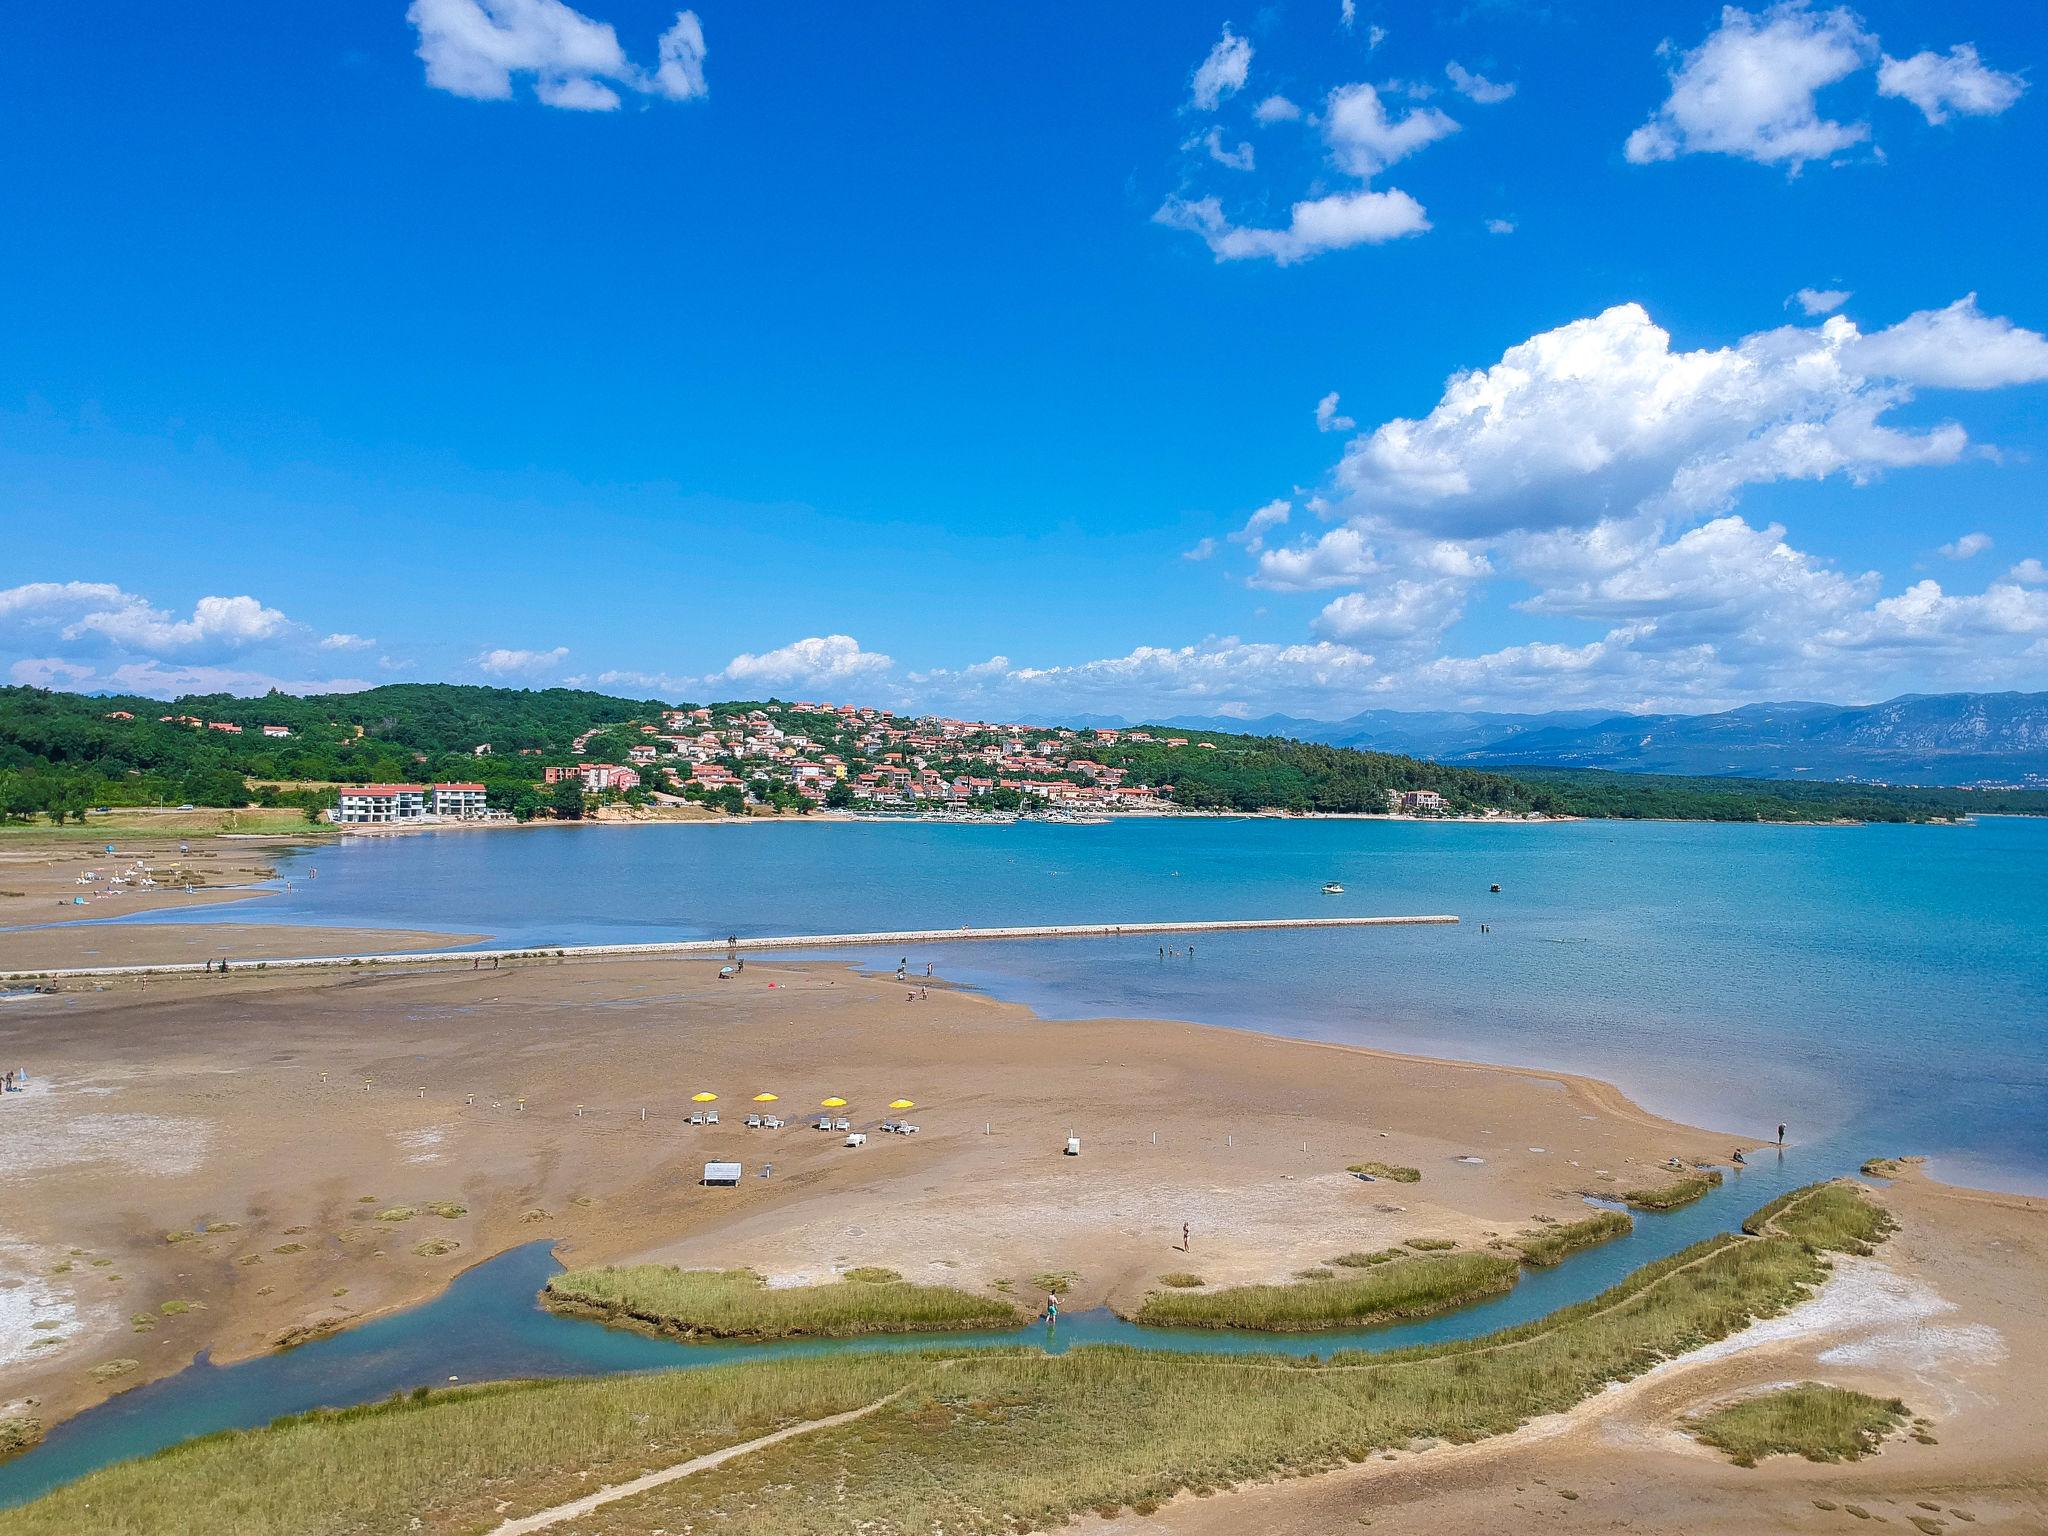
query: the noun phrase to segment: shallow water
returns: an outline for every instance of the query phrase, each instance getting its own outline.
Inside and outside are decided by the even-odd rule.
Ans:
[[[294,889],[245,904],[126,921],[286,922],[485,933],[522,945],[977,925],[1390,913],[1457,913],[1459,928],[1209,933],[1165,960],[1155,940],[1092,940],[921,946],[910,959],[1055,1016],[1176,1017],[1315,1039],[1586,1072],[1614,1081],[1656,1112],[1761,1138],[1786,1120],[1795,1143],[1930,1154],[1942,1178],[2048,1193],[2048,819],[1988,818],[1967,827],[1793,827],[1672,823],[1463,824],[1255,819],[1131,820],[1104,826],[876,824],[590,826],[351,839],[283,862]],[[833,952],[832,958],[892,969],[901,954]]]
[[[1481,1334],[1529,1320],[1599,1292],[1637,1268],[1738,1222],[1781,1190],[1841,1171],[1792,1153],[1762,1158],[1709,1197],[1678,1213],[1637,1216],[1633,1234],[1573,1256],[1553,1269],[1528,1269],[1509,1294],[1439,1317],[1374,1329],[1295,1334],[1137,1327],[1104,1310],[1064,1314],[1056,1324],[982,1333],[902,1335],[757,1344],[692,1344],[660,1339],[548,1313],[535,1304],[536,1292],[559,1267],[546,1241],[531,1242],[470,1269],[435,1300],[284,1352],[218,1367],[201,1357],[179,1374],[133,1389],[58,1426],[41,1446],[0,1467],[0,1509],[24,1502],[93,1470],[212,1432],[263,1425],[282,1415],[374,1401],[417,1387],[469,1381],[578,1376],[707,1366],[756,1359],[878,1350],[1034,1345],[1055,1353],[1088,1344],[1127,1344],[1210,1353],[1328,1354],[1339,1349],[1385,1350]]]

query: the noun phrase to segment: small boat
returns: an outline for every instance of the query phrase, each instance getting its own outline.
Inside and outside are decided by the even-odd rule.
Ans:
[[[1334,881],[1323,883],[1322,890],[1323,894],[1341,894],[1345,893],[1345,888],[1341,883]]]

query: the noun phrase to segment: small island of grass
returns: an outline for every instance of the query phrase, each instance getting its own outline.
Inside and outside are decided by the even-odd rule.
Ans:
[[[1905,1404],[1825,1384],[1810,1382],[1766,1392],[1709,1412],[1689,1422],[1696,1438],[1725,1452],[1738,1465],[1749,1467],[1770,1454],[1796,1454],[1816,1463],[1852,1460],[1875,1452],[1886,1435],[1901,1427],[1909,1415]]]
[[[1865,1197],[1861,1190],[1849,1183],[1828,1183],[1805,1186],[1777,1197],[1744,1221],[1743,1230],[1753,1236],[1777,1233],[1790,1237],[1810,1249],[1868,1255],[1881,1240],[1895,1230],[1896,1223],[1888,1213]]]
[[[1669,1183],[1659,1186],[1635,1188],[1622,1193],[1619,1198],[1629,1207],[1655,1212],[1664,1212],[1680,1208],[1701,1198],[1722,1183],[1723,1177],[1719,1170],[1707,1168],[1695,1170]]]
[[[1371,1179],[1405,1183],[1415,1183],[1420,1181],[1421,1175],[1420,1170],[1410,1167],[1394,1165],[1379,1161],[1364,1161],[1348,1165],[1346,1171],[1355,1175],[1361,1175]]]
[[[1573,1252],[1628,1234],[1633,1228],[1633,1221],[1625,1212],[1600,1211],[1581,1220],[1551,1225],[1535,1232],[1519,1234],[1512,1242],[1526,1264],[1543,1267],[1556,1265]]]
[[[552,1278],[540,1294],[543,1305],[556,1312],[671,1336],[758,1339],[804,1336],[839,1337],[873,1333],[954,1330],[1015,1325],[1019,1317],[1009,1302],[948,1287],[905,1282],[882,1270],[856,1271],[831,1284],[773,1289],[751,1270],[697,1271],[645,1264],[572,1270]]]
[[[1512,1289],[1520,1269],[1515,1259],[1466,1252],[1443,1257],[1394,1259],[1365,1271],[1291,1284],[1246,1285],[1206,1292],[1155,1293],[1147,1297],[1133,1319],[1142,1325],[1246,1329],[1289,1332],[1374,1325],[1442,1312]]]

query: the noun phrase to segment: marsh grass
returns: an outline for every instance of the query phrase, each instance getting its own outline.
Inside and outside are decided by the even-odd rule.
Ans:
[[[1175,1271],[1163,1274],[1158,1277],[1161,1284],[1177,1289],[1188,1289],[1199,1288],[1206,1283],[1202,1276],[1187,1271]]]
[[[845,1279],[825,1285],[771,1289],[750,1270],[689,1271],[654,1264],[569,1271],[551,1278],[541,1296],[549,1309],[664,1334],[759,1339],[973,1328],[1016,1324],[1017,1312],[1007,1302],[944,1286],[920,1285],[896,1279]]]
[[[1387,1248],[1375,1251],[1354,1251],[1332,1257],[1327,1263],[1337,1266],[1352,1268],[1365,1268],[1377,1266],[1406,1256],[1401,1248]]]
[[[1423,1236],[1403,1240],[1405,1247],[1421,1252],[1444,1252],[1456,1248],[1455,1240],[1446,1238]]]
[[[1511,1289],[1519,1272],[1515,1261],[1494,1255],[1462,1254],[1432,1259],[1402,1258],[1364,1272],[1291,1284],[1248,1285],[1195,1294],[1151,1294],[1142,1303],[1133,1320],[1146,1325],[1294,1331],[1363,1326],[1433,1314]]]
[[[1420,1181],[1422,1173],[1418,1169],[1375,1161],[1365,1161],[1348,1165],[1346,1171],[1355,1174],[1365,1174],[1374,1178],[1403,1183],[1415,1183]]]
[[[1688,1424],[1696,1438],[1725,1452],[1739,1465],[1749,1467],[1770,1454],[1796,1454],[1816,1463],[1857,1459],[1875,1452],[1884,1438],[1905,1423],[1909,1412],[1903,1401],[1882,1399],[1830,1385],[1808,1382],[1758,1395],[1693,1418]]]
[[[1519,1250],[1524,1263],[1544,1267],[1556,1265],[1573,1252],[1628,1234],[1633,1228],[1633,1220],[1624,1212],[1600,1211],[1581,1220],[1548,1226],[1536,1233],[1516,1236],[1511,1245]]]
[[[882,1283],[902,1280],[901,1274],[895,1270],[880,1266],[856,1266],[844,1270],[841,1277],[845,1280],[866,1283]]]
[[[1054,1357],[1032,1352],[847,1354],[595,1380],[470,1389],[213,1437],[155,1457],[100,1471],[0,1520],[4,1536],[163,1536],[197,1530],[332,1536],[396,1530],[473,1531],[778,1427],[902,1395],[856,1423],[804,1435],[617,1505],[601,1521],[605,1531],[714,1530],[732,1536],[945,1530],[955,1536],[1048,1529],[1091,1511],[1154,1507],[1178,1493],[1328,1469],[1428,1437],[1461,1444],[1505,1432],[1803,1300],[1825,1274],[1824,1260],[1790,1236],[1723,1236],[1646,1267],[1600,1296],[1509,1331],[1384,1354],[1341,1352],[1322,1365],[1280,1355],[1191,1355],[1090,1347]]]
[[[1806,1186],[1781,1195],[1753,1214],[1743,1224],[1743,1230],[1753,1235],[1780,1233],[1814,1250],[1867,1255],[1897,1227],[1893,1218],[1852,1183],[1833,1182]]]
[[[1700,1169],[1662,1186],[1637,1188],[1622,1193],[1619,1198],[1630,1207],[1656,1212],[1670,1211],[1694,1202],[1722,1184],[1723,1176],[1718,1169]]]

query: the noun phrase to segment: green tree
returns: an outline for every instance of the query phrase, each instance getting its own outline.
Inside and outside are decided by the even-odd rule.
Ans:
[[[557,782],[550,795],[549,804],[557,819],[580,820],[584,814],[584,797],[579,780],[566,778]]]

